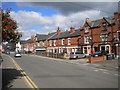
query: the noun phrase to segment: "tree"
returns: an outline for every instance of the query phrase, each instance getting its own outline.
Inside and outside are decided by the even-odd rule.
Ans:
[[[6,11],[5,11],[1,9],[0,10],[0,18],[2,22],[2,26],[0,23],[0,29],[2,29],[2,41],[4,42],[8,41],[6,42],[18,42],[20,38],[22,35],[21,33],[17,31],[17,27],[18,29],[16,21],[11,18],[10,15],[10,11],[12,11],[7,9]]]

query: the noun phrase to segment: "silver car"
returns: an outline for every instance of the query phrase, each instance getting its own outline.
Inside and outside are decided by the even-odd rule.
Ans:
[[[74,59],[81,58],[85,57],[85,54],[80,52],[71,52],[70,55],[70,59]]]

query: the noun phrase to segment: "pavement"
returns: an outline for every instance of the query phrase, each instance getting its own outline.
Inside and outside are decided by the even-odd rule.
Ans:
[[[7,57],[9,56],[3,55],[2,56],[4,61],[2,63],[2,89],[5,90],[11,89],[22,88],[30,88],[30,87],[25,80],[22,74],[21,73],[21,72],[15,65],[11,59],[12,58]]]
[[[89,66],[103,69],[112,70],[118,71],[119,67],[118,66],[118,59],[115,59],[103,61],[99,61],[91,63],[88,63],[88,59],[86,58],[84,59],[72,60],[69,62],[74,63],[81,64]]]

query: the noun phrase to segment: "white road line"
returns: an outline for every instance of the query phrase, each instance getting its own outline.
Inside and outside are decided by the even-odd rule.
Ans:
[[[118,74],[114,74],[116,76],[120,76]]]
[[[109,71],[105,69],[100,69],[98,70],[105,71]]]
[[[100,70],[94,70],[92,71],[96,71],[96,72]]]
[[[109,74],[111,73],[105,72],[102,73]]]
[[[84,65],[89,65],[89,63],[85,63],[87,64],[81,64]]]

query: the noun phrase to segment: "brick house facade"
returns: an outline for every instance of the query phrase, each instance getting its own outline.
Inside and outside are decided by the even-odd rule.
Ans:
[[[35,53],[36,41],[36,40],[35,36],[31,36],[31,38],[27,40],[21,41],[20,40],[21,46],[21,52],[24,53],[29,51],[33,53]]]
[[[55,35],[57,33],[55,32],[47,34],[36,34],[36,54],[41,54],[47,52],[48,52],[48,39],[49,39]]]
[[[75,30],[72,26],[69,31],[61,32],[61,31],[58,27],[57,33],[56,31],[57,34],[52,37],[53,38],[48,39],[48,52],[57,53],[61,53],[65,52],[69,54],[71,53],[69,52],[76,52],[81,50],[81,47],[79,45],[80,29]]]
[[[120,25],[119,23],[120,19],[119,21],[120,16],[119,18],[120,15],[117,11],[116,13],[115,11],[114,16],[108,17],[104,17],[101,19],[93,21],[91,21],[87,18],[85,23],[80,32],[82,45],[83,53],[86,53],[84,54],[89,55],[99,51],[105,51],[110,54],[114,53],[116,56],[117,58],[118,56],[118,43],[120,39],[119,40],[120,34],[120,29],[119,25]]]

